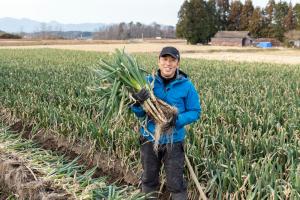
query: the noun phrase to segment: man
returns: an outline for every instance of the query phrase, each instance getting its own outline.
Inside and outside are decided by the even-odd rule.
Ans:
[[[153,138],[155,127],[153,119],[147,119],[147,123],[146,127],[141,127],[140,131],[141,135],[141,159],[143,168],[142,181],[142,192],[149,193],[154,193],[158,191],[159,187],[159,173],[163,162],[166,175],[166,183],[168,191],[171,192],[172,198],[174,200],[183,200],[187,199],[187,187],[183,176],[184,164],[184,145],[185,131],[184,126],[194,122],[200,118],[201,108],[198,94],[195,88],[185,73],[180,70],[179,71],[180,57],[179,51],[173,47],[164,47],[159,55],[158,64],[159,68],[155,77],[153,90],[156,97],[164,101],[170,105],[174,106],[178,109],[178,113],[172,122],[175,127],[172,134],[162,134],[159,143],[158,153],[153,150]],[[132,106],[132,111],[139,117],[144,117],[145,113],[140,105],[149,97],[149,93],[144,88],[138,93],[132,95],[139,103]],[[149,82],[153,81],[151,76],[147,78]],[[152,195],[153,199],[157,198],[157,195]]]

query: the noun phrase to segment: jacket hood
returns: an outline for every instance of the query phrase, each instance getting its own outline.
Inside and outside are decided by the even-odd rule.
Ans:
[[[176,72],[177,76],[176,74],[176,79],[180,78],[181,77],[188,78],[188,75],[184,72],[179,69],[177,69]]]

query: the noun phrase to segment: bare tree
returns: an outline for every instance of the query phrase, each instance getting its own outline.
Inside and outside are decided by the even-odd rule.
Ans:
[[[122,22],[122,23],[110,25],[101,30],[99,30],[95,33],[94,34],[94,39],[114,39],[123,40],[135,38],[153,38],[157,37],[168,38],[175,38],[175,28],[172,26],[163,26],[156,23],[153,23],[149,25],[145,25],[139,22],[135,23],[133,22],[128,23]]]

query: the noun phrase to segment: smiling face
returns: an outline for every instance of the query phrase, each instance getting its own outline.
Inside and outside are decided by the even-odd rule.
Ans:
[[[179,63],[178,59],[175,58],[169,55],[165,55],[165,56],[160,57],[158,61],[158,65],[161,73],[161,76],[165,78],[172,78],[175,74],[176,73],[176,69],[179,67]]]

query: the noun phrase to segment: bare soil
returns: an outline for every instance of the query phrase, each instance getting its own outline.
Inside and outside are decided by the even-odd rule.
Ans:
[[[122,40],[70,40],[64,39],[66,40],[60,39],[55,40],[35,39],[0,39],[0,46],[23,46],[44,45],[62,45],[60,44],[66,45],[70,45],[91,44],[118,44],[139,43],[143,42],[152,43],[181,43],[186,42],[185,40],[177,39],[167,39],[159,40],[148,38],[150,39],[145,38],[147,39],[142,39]]]
[[[300,64],[300,49],[291,49],[279,47],[268,49],[264,49],[253,47],[243,47],[221,46],[188,45],[185,40],[155,40],[92,40],[91,41],[85,40],[0,40],[0,49],[6,48],[15,49],[25,49],[48,48],[59,49],[78,50],[87,51],[108,52],[112,52],[117,48],[125,48],[126,51],[130,53],[152,53],[157,54],[165,46],[174,46],[179,49],[181,53],[181,57],[186,58],[202,59],[227,61],[250,62],[275,63],[282,64]]]
[[[17,195],[17,194],[12,193],[11,191],[7,191],[7,189],[4,185],[0,185],[0,200],[12,200],[16,199]]]
[[[85,165],[88,169],[97,166],[94,177],[107,176],[109,183],[118,182],[123,184],[136,185],[139,183],[139,176],[135,173],[126,167],[118,158],[110,157],[100,151],[97,151],[93,142],[86,140],[72,140],[63,136],[57,134],[57,133],[49,131],[50,130],[41,129],[34,134],[32,132],[32,125],[26,124],[21,121],[17,119],[13,119],[10,115],[10,112],[6,109],[0,109],[0,120],[6,123],[10,127],[9,130],[13,131],[20,134],[27,139],[31,139],[38,144],[43,148],[47,150],[56,151],[67,156],[71,159],[76,159],[74,158],[80,157],[78,161],[80,165],[81,164]]]
[[[275,51],[270,50],[266,51],[262,51],[252,52],[254,51],[246,52],[228,52],[224,51],[209,53],[211,52],[195,53],[184,53],[182,56],[186,58],[202,59],[211,60],[229,61],[248,62],[274,63],[279,64],[284,64],[299,65],[300,63],[300,50],[292,50],[281,48],[279,48]]]
[[[6,196],[12,192],[17,195],[19,199],[24,200],[22,199],[39,200],[41,199],[46,200],[61,200],[74,199],[72,196],[62,189],[55,187],[48,181],[43,180],[43,174],[42,174],[34,169],[30,169],[26,164],[26,162],[22,160],[15,155],[6,153],[0,149],[0,175],[1,189],[5,195],[2,196]]]
[[[111,183],[117,181],[123,183],[134,185],[138,184],[139,180],[137,175],[131,171],[124,168],[121,161],[116,158],[109,157],[105,154],[98,151],[95,151],[91,148],[95,146],[89,141],[73,141],[66,138],[53,132],[42,129],[33,135],[31,131],[32,127],[25,125],[20,121],[10,126],[10,130],[18,133],[22,133],[22,136],[27,139],[31,139],[36,142],[44,149],[53,151],[57,151],[68,156],[70,159],[74,159],[80,155],[79,163],[84,165],[88,168],[93,168],[91,167],[97,166],[97,168],[94,176],[96,177],[109,175],[107,180]],[[25,130],[22,132],[20,131]]]
[[[122,165],[121,161],[117,159],[112,157],[108,157],[100,152],[90,150],[95,146],[90,142],[86,141],[84,142],[76,141],[72,141],[65,138],[52,132],[41,129],[35,134],[32,133],[32,125],[26,125],[21,121],[10,115],[9,109],[0,108],[0,121],[5,123],[9,126],[9,130],[21,134],[23,138],[30,139],[37,143],[44,149],[53,151],[58,152],[65,155],[71,159],[75,159],[76,157],[80,156],[78,162],[84,165],[88,168],[93,168],[91,167],[97,166],[94,176],[94,178],[99,177],[107,176],[109,183],[113,183],[117,182],[120,184],[126,184],[138,186],[139,182],[139,176],[136,174],[140,174],[142,172],[135,173],[129,169]],[[159,199],[164,200],[170,200],[170,193],[167,191],[165,185]]]
[[[94,147],[93,143],[89,141],[78,141],[70,140],[54,132],[48,131],[41,129],[34,134],[32,132],[32,125],[28,125],[11,115],[8,109],[2,108],[0,106],[0,122],[4,122],[9,126],[9,130],[21,134],[23,138],[30,139],[39,144],[43,149],[54,151],[67,156],[71,159],[74,159],[80,156],[79,161],[78,159],[79,164],[85,165],[88,169],[97,166],[94,176],[94,178],[99,177],[107,176],[107,182],[112,183],[126,184],[138,186],[140,182],[139,177],[140,172],[134,172],[124,166],[120,160],[111,156],[109,157],[99,151],[93,151]],[[167,190],[165,184],[159,199],[164,200],[170,200],[170,194]]]

